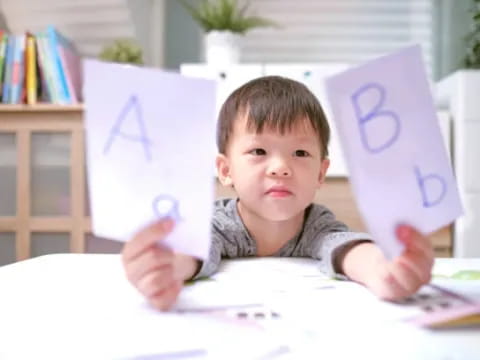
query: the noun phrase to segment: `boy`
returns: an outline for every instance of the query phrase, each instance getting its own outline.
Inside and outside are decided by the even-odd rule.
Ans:
[[[158,244],[174,227],[172,220],[161,220],[143,229],[123,248],[123,263],[129,280],[157,309],[166,310],[172,306],[185,280],[209,275],[215,272],[222,257],[230,258],[250,256],[284,256],[311,257],[319,260],[324,272],[334,276],[343,276],[363,284],[380,298],[392,300],[413,294],[420,286],[429,282],[433,263],[433,251],[429,240],[410,227],[402,224],[396,230],[398,239],[406,245],[403,254],[392,261],[387,261],[379,249],[366,234],[350,232],[327,208],[312,203],[316,192],[323,182],[329,165],[327,149],[330,133],[328,124],[318,100],[303,84],[284,78],[272,76],[253,80],[234,91],[225,102],[220,112],[217,133],[219,153],[216,160],[219,180],[223,185],[235,187],[239,199],[225,199],[216,201],[212,225],[212,243],[209,257],[204,263],[192,257],[174,253]]]

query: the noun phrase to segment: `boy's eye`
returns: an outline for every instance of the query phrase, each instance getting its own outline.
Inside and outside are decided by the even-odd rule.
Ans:
[[[266,155],[266,151],[264,149],[260,148],[256,148],[252,150],[249,153],[252,155],[261,156]]]
[[[295,156],[300,157],[308,157],[310,155],[307,151],[303,150],[296,150],[295,152]]]

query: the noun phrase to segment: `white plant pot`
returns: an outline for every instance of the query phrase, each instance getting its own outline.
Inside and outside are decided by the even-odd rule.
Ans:
[[[239,62],[240,58],[240,43],[242,35],[230,32],[231,31],[210,31],[205,35],[204,42],[205,60],[208,65],[213,65],[213,66],[234,64]]]

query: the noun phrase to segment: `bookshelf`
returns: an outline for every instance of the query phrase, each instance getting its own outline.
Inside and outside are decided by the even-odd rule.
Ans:
[[[67,249],[72,252],[85,252],[85,234],[90,233],[91,228],[86,209],[86,200],[84,154],[84,137],[82,119],[83,109],[81,105],[63,106],[48,104],[29,105],[0,105],[0,178],[5,179],[0,184],[0,233],[7,234],[15,240],[15,260],[23,260],[32,256],[32,235],[51,234],[56,237],[61,234],[68,239]]]
[[[48,246],[55,249],[51,252],[119,252],[122,244],[103,239],[95,239],[91,234],[91,224],[88,209],[88,202],[86,184],[85,156],[82,105],[70,105],[66,106],[46,104],[36,105],[0,105],[0,265],[18,260],[22,260],[49,252]],[[364,230],[364,226],[354,201],[348,180],[341,177],[327,178],[326,184],[317,195],[316,200],[332,209],[338,218],[356,230]],[[451,228],[447,227],[433,235],[433,240],[437,256],[451,256],[452,245]],[[217,184],[217,196],[235,196],[233,190],[223,188]],[[56,245],[44,245],[50,241]],[[59,248],[58,243],[64,243]]]

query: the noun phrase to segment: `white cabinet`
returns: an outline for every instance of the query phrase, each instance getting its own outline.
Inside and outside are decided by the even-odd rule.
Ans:
[[[83,112],[82,106],[61,106],[40,104],[35,106],[15,105],[0,105],[0,266],[5,264],[35,256],[56,252],[119,252],[121,244],[104,239],[92,237],[86,192],[84,155]]]
[[[237,88],[250,80],[260,77],[263,73],[263,66],[259,64],[233,65],[226,67],[211,67],[194,64],[182,64],[180,68],[181,73],[188,76],[205,78],[215,80],[217,81],[217,85],[216,108],[218,113],[223,103],[232,92]]]
[[[465,212],[464,216],[458,219],[455,224],[454,237],[454,255],[460,257],[480,257],[480,159],[480,71],[470,70],[463,70],[455,73],[442,80],[437,84],[436,95],[437,106],[445,109],[452,114],[452,154],[454,162],[454,168]]]

